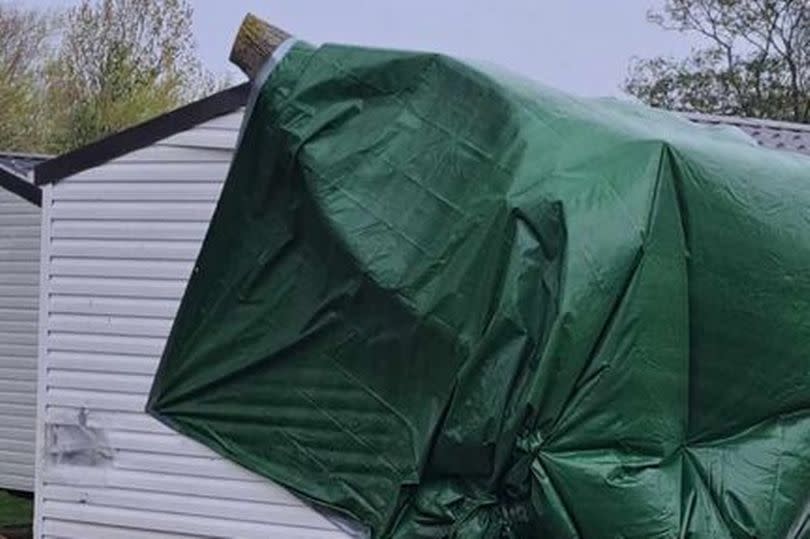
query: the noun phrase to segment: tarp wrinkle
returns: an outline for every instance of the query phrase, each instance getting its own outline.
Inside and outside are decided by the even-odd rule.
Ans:
[[[147,406],[148,412],[174,429],[300,495],[344,527],[346,518],[374,538],[625,539],[799,539],[807,536],[810,481],[810,267],[810,158],[753,147],[733,132],[701,128],[669,113],[616,101],[578,99],[496,70],[477,68],[439,55],[291,42],[252,101],[233,164],[167,344]]]

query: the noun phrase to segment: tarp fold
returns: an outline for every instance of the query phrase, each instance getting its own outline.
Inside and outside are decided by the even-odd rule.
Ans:
[[[256,101],[167,345],[148,404],[148,412],[180,432],[318,504],[332,508],[366,525],[375,538],[769,538],[800,537],[807,528],[810,476],[810,159],[754,147],[737,135],[698,127],[676,115],[618,101],[577,99],[506,73],[485,70],[438,55],[297,42],[276,66]]]

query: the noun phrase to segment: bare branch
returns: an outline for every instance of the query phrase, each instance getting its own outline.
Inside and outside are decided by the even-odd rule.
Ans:
[[[648,14],[649,21],[667,30],[694,33],[706,39],[711,45],[694,51],[692,55],[680,62],[661,58],[635,62],[626,84],[627,90],[647,101],[673,107],[707,112],[770,116],[776,118],[805,121],[810,117],[810,4],[805,0],[665,0],[662,9]]]

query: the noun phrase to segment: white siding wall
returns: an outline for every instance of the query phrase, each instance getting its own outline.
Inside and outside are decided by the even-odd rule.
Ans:
[[[32,491],[34,480],[34,460],[37,336],[37,314],[39,263],[40,208],[0,187],[0,488]]]
[[[37,537],[55,539],[152,539],[201,537],[333,539],[347,536],[334,525],[281,488],[226,461],[200,445],[167,429],[143,412],[154,373],[228,168],[241,116],[235,113],[69,178],[47,189],[44,196],[43,261],[40,332],[39,420],[36,510]],[[80,451],[71,453],[62,445],[72,441],[80,444]],[[87,448],[98,448],[95,463],[89,461]]]

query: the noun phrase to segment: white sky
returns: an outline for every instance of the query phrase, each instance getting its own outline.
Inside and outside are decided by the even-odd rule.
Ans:
[[[491,61],[557,88],[582,95],[621,95],[620,87],[632,57],[665,54],[684,56],[697,41],[678,34],[663,31],[645,21],[646,9],[660,5],[659,0],[191,0],[195,10],[195,31],[201,56],[208,68],[218,72],[233,72],[235,81],[240,79],[227,60],[233,38],[244,14],[252,12],[296,35],[314,43],[337,42],[387,47],[438,51],[460,57]],[[42,7],[74,4],[76,0],[16,0],[20,4]]]

